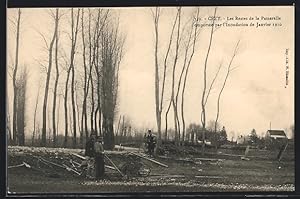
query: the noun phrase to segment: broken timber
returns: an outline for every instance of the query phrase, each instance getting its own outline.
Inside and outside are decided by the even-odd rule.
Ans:
[[[195,158],[195,160],[208,161],[223,161],[226,159],[221,159],[207,158]]]
[[[75,153],[73,153],[71,154],[83,160],[87,160],[86,159],[85,157]]]
[[[25,166],[26,168],[30,168],[32,167],[28,164],[24,162],[23,163],[18,165],[8,166],[8,169],[13,168],[15,168]]]
[[[168,175],[156,174],[152,174],[154,175],[150,175],[149,177],[154,178],[185,178],[185,175]]]
[[[215,176],[195,176],[195,178],[209,178],[218,179],[225,178],[227,177]]]
[[[288,145],[288,141],[285,146],[281,148],[277,157],[278,161],[281,161],[283,154],[285,151]]]
[[[86,159],[85,157],[75,153],[73,153],[71,154],[83,160],[87,160]],[[114,170],[118,170],[116,168],[111,166],[105,165],[105,169],[106,168]],[[80,165],[80,164],[76,162],[74,161],[72,162],[75,162],[75,163]]]
[[[62,165],[66,167],[65,168],[69,171],[71,171],[77,174],[78,175],[82,175],[80,173],[73,169],[64,164]]]
[[[82,175],[80,173],[69,167],[65,165],[66,164],[60,165],[58,164],[44,159],[40,157],[32,156],[39,159],[46,163],[48,163],[61,168],[64,169],[68,170],[66,171],[71,171],[77,174],[78,175]]]
[[[112,169],[113,170],[117,170],[115,168],[107,165],[105,165],[105,168]]]
[[[143,158],[147,160],[157,164],[164,167],[168,168],[168,165],[166,165],[155,160],[145,157],[135,153],[131,152],[128,153],[131,154],[132,154],[137,156],[141,158]]]
[[[121,175],[123,178],[124,176],[124,175],[113,162],[105,153],[104,155],[115,168]]]

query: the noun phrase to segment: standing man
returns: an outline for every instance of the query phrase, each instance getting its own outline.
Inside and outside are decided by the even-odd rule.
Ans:
[[[87,177],[93,178],[95,169],[94,167],[95,163],[94,157],[95,159],[95,151],[94,146],[96,139],[96,135],[93,131],[90,135],[90,139],[86,142],[85,153],[86,158],[87,162]]]
[[[104,176],[104,150],[102,142],[103,141],[102,137],[98,136],[96,141],[94,145],[95,155],[95,165],[96,175],[96,179],[102,179]]]
[[[153,136],[151,130],[148,130],[147,140],[148,152],[150,157],[153,157],[154,153],[154,150],[156,143],[155,137]]]

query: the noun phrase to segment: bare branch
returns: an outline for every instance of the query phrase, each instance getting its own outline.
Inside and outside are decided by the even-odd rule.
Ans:
[[[208,98],[210,94],[210,92],[218,75],[220,70],[222,66],[222,62],[221,62],[218,68],[217,72],[214,77],[211,83],[208,91],[206,97],[204,104],[206,105]]]
[[[37,29],[34,28],[34,29],[42,38],[44,42],[47,49],[48,51],[49,47],[47,40],[43,34]]]

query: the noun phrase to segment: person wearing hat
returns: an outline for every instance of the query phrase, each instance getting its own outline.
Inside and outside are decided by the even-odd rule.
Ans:
[[[94,167],[95,163],[95,151],[94,146],[96,139],[96,134],[93,132],[92,132],[89,139],[86,143],[85,149],[85,153],[86,159],[87,169],[86,173],[87,177],[94,178],[95,174],[94,175],[95,169]]]
[[[95,157],[95,165],[96,179],[100,179],[103,178],[104,174],[104,149],[102,143],[103,140],[102,137],[98,136],[94,145]]]
[[[147,142],[148,152],[150,157],[153,157],[154,153],[154,150],[156,143],[155,137],[153,135],[150,129],[149,128],[147,138]]]

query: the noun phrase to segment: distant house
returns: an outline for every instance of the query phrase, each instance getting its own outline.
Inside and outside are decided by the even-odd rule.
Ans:
[[[282,139],[287,139],[287,137],[284,131],[282,130],[268,130],[266,133],[265,138],[268,139],[277,139],[275,140],[279,139],[277,140]]]
[[[245,136],[242,135],[238,136],[237,140],[237,144],[247,144],[250,139],[249,136]]]
[[[288,139],[284,131],[282,130],[268,130],[266,133],[265,137],[266,145],[267,148],[271,148],[275,147],[277,148],[283,146],[287,143]]]

